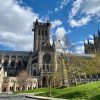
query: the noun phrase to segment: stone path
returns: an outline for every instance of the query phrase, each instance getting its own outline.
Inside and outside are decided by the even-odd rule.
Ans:
[[[30,95],[26,95],[27,98],[32,98],[42,100],[70,100],[68,99],[64,99],[58,98],[46,97],[38,96]]]

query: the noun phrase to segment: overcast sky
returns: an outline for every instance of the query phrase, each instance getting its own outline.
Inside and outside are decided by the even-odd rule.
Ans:
[[[69,40],[73,43],[77,43],[77,45],[74,50],[74,52],[79,53],[84,53],[84,48],[83,44],[88,38],[93,44],[93,34],[95,34],[97,35],[100,24],[100,0],[0,0],[0,49],[5,50],[15,50],[28,51],[33,50],[33,40],[32,25],[35,20],[38,19],[41,21],[45,21],[48,20],[52,23],[51,30],[51,40],[55,38],[56,37],[64,42],[65,42],[64,39],[67,34],[69,38]]]

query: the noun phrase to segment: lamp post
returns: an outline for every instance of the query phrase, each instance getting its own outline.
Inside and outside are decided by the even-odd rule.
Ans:
[[[51,98],[51,79],[50,74],[52,73],[48,72],[49,76],[49,95]]]

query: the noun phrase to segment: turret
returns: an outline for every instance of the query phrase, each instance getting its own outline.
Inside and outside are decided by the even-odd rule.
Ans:
[[[55,41],[53,40],[52,46],[54,51],[55,51]]]
[[[85,48],[86,44],[84,41],[84,46]]]
[[[100,31],[98,29],[98,35],[100,38]]]
[[[88,44],[90,44],[89,39],[87,41]]]
[[[33,23],[33,27],[32,31],[34,31],[34,50],[32,51],[37,52],[38,49],[41,49],[39,48],[40,46],[38,45],[41,45],[41,48],[45,43],[49,42],[47,43],[50,43],[50,27],[51,25],[49,21],[45,22],[47,23],[42,22],[38,22],[37,18],[36,20],[37,21]]]
[[[95,33],[93,37],[94,37],[94,41],[96,38]]]

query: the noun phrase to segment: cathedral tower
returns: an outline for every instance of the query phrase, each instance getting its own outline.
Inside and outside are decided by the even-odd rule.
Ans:
[[[37,21],[33,24],[34,28],[33,30],[34,32],[34,50],[32,51],[36,52],[37,52],[37,51],[39,48],[40,47],[43,45],[45,45],[43,44],[49,42],[50,44],[50,27],[51,25],[48,20],[47,23],[38,22],[38,20],[35,20]]]
[[[52,44],[50,44],[50,27],[51,25],[49,21],[45,22],[38,22],[38,21],[37,19],[33,26],[34,28],[33,27],[34,35],[34,54],[32,58],[32,63],[31,72],[33,76],[38,76],[39,78],[39,87],[46,87],[50,84],[48,84],[50,76],[48,75],[51,74],[57,67],[55,48],[55,44],[54,40]]]

